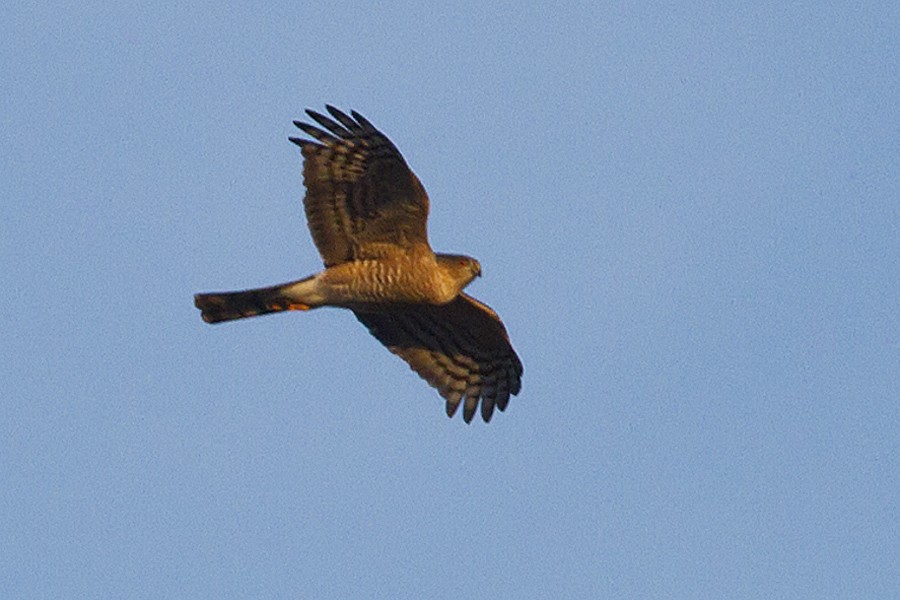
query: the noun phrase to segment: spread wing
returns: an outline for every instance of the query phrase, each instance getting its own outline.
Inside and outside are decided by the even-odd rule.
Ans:
[[[293,123],[315,140],[289,138],[302,149],[304,183],[307,189],[304,206],[313,240],[327,266],[365,258],[377,258],[396,251],[396,247],[408,248],[417,244],[428,244],[426,226],[429,204],[426,192],[393,143],[355,110],[349,116],[331,106],[326,106],[333,119],[311,110],[305,111],[320,127],[297,121]]]
[[[367,312],[355,309],[354,314],[382,344],[405,361],[446,399],[446,413],[452,417],[462,402],[464,421],[471,422],[480,399],[482,419],[487,422],[491,419],[495,406],[504,411],[511,395],[515,395],[520,391],[523,366],[511,345],[505,328],[497,314],[486,305],[465,294],[460,294],[456,299],[445,305],[401,305],[383,306],[382,310]]]

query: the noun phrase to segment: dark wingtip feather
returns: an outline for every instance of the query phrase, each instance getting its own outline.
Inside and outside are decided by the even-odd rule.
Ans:
[[[477,396],[474,402],[472,400],[473,397],[466,397],[465,399],[463,413],[464,420],[467,424],[471,422],[476,412],[477,404]]]
[[[331,114],[336,117],[340,123],[333,120],[324,115],[318,113],[312,112],[311,117],[320,125],[329,131],[334,135],[343,138],[347,138],[351,137],[350,129],[357,127],[355,123],[348,119],[338,111]]]
[[[361,126],[359,122],[345,113],[331,106],[327,106],[331,115],[339,121],[349,132],[353,132],[355,134],[366,133],[365,128]]]
[[[330,104],[326,104],[326,110],[335,118],[343,122],[345,120],[350,118],[344,112]]]
[[[377,131],[374,125],[358,112],[352,109],[351,115],[359,124],[363,128],[373,132]]]
[[[486,398],[482,398],[481,407],[481,412],[482,418],[485,423],[489,423],[490,422],[494,412],[495,402]]]
[[[454,416],[458,409],[459,405],[459,401],[458,398],[455,402],[449,399],[445,403],[445,410],[448,417],[451,418]]]
[[[302,122],[297,123],[297,125],[304,133],[324,144],[329,145],[336,140],[335,136],[332,134],[324,131],[313,125]]]

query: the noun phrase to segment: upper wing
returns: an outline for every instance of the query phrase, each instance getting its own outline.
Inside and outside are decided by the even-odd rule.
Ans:
[[[363,258],[377,258],[385,253],[385,244],[389,245],[387,252],[394,250],[393,246],[407,247],[417,244],[427,244],[426,224],[429,207],[428,197],[423,187],[392,142],[363,117],[353,110],[349,116],[331,106],[325,106],[336,121],[312,110],[305,111],[324,129],[294,120],[295,125],[317,141],[294,138],[289,139],[300,146],[305,160],[303,171],[306,193],[304,205],[311,234],[326,266]]]
[[[389,350],[402,358],[446,399],[447,416],[453,416],[462,400],[464,404],[464,420],[470,423],[480,399],[482,419],[490,421],[495,406],[504,411],[511,396],[520,391],[523,366],[511,345],[505,328],[496,313],[486,305],[465,294],[444,305],[405,305],[383,306],[379,312],[354,311],[356,316]]]

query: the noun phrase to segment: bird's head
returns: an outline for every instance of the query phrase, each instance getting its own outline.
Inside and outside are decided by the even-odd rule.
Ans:
[[[463,255],[437,254],[438,264],[442,267],[452,281],[458,285],[458,292],[464,288],[476,277],[480,277],[482,272],[480,263],[475,259],[471,257]]]

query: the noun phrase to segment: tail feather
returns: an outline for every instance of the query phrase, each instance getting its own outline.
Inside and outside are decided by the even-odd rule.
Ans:
[[[194,295],[194,304],[201,312],[202,319],[208,323],[216,323],[289,310],[307,310],[312,306],[304,301],[303,284],[312,280],[312,277],[297,281],[268,287],[233,292],[211,293],[199,293]]]

